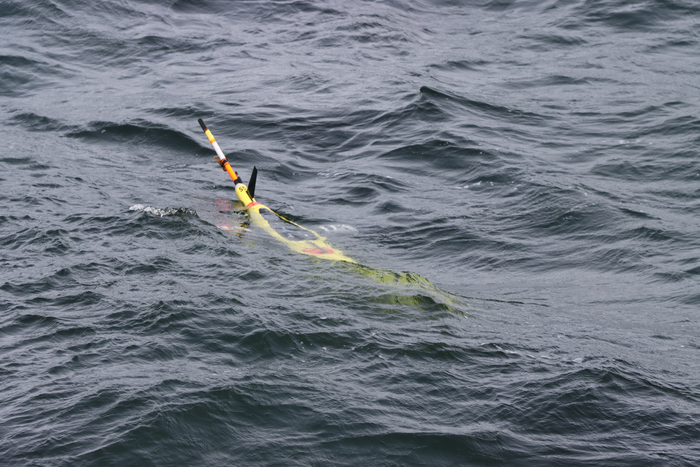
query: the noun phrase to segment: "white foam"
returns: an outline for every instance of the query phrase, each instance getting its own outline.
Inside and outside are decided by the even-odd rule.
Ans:
[[[149,214],[161,217],[177,215],[186,214],[196,214],[195,211],[188,208],[156,208],[149,206],[145,206],[141,204],[136,204],[129,207],[129,211],[140,211],[145,212]]]
[[[358,232],[358,230],[351,226],[343,224],[325,224],[327,225],[322,225],[315,227],[320,231],[326,233],[345,233],[354,234]]]
[[[243,227],[230,224],[216,224],[216,227],[224,231],[229,232],[241,232],[245,230]]]

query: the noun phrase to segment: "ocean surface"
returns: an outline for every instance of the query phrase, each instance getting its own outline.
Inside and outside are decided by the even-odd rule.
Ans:
[[[700,3],[694,0],[343,0],[2,0],[0,12],[0,466],[700,466]],[[359,266],[298,254],[254,224],[237,203],[232,182],[217,164],[197,120],[202,117],[245,182],[257,166],[256,199],[291,221],[320,233]]]

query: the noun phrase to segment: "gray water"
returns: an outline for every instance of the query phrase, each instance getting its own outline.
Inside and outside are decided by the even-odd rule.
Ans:
[[[700,463],[699,275],[700,7],[691,1],[247,1],[124,1],[7,0],[0,9],[0,465],[314,465],[692,466]],[[298,255],[249,222],[196,119],[203,118],[244,181],[258,167],[256,199],[292,221],[325,234],[330,242],[362,267]]]

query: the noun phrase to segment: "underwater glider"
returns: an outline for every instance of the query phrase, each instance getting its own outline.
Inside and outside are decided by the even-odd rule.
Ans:
[[[326,238],[311,230],[297,224],[276,213],[266,206],[255,201],[254,194],[257,175],[257,167],[253,168],[249,185],[246,185],[227,160],[214,137],[201,118],[197,120],[213,147],[216,153],[214,157],[224,171],[228,173],[235,185],[235,193],[249,215],[252,224],[261,228],[271,236],[296,252],[324,259],[339,261],[356,264],[358,263],[331,246]],[[270,223],[264,216],[275,216],[285,222],[309,233],[311,238],[297,240],[285,237],[272,227]]]
[[[296,252],[322,259],[333,260],[351,270],[382,284],[392,285],[413,291],[421,291],[429,297],[421,295],[384,294],[374,300],[382,303],[398,305],[426,305],[435,306],[455,314],[468,315],[452,305],[467,306],[458,296],[442,290],[420,275],[408,272],[399,273],[370,267],[362,265],[330,245],[327,239],[310,229],[301,226],[283,217],[266,206],[255,201],[254,194],[257,175],[257,168],[253,168],[249,185],[246,185],[227,160],[214,137],[201,118],[197,120],[217,153],[214,157],[224,171],[228,173],[235,185],[235,193],[249,215],[252,224],[260,228],[272,237]],[[266,216],[278,225],[277,219],[282,221],[279,231],[272,227]],[[294,229],[286,229],[284,225],[294,226]],[[306,238],[296,240],[294,236]]]

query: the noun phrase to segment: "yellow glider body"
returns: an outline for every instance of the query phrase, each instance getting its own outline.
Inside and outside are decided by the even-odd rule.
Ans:
[[[266,206],[258,203],[250,197],[246,186],[242,184],[236,185],[236,194],[245,207],[250,217],[252,224],[260,228],[277,240],[296,252],[325,259],[355,263],[355,261],[330,245],[327,239],[314,231],[301,226],[279,215]],[[271,226],[270,222],[265,217],[266,214],[273,215],[290,224],[309,233],[314,238],[299,240],[291,239],[283,235],[277,230]]]

